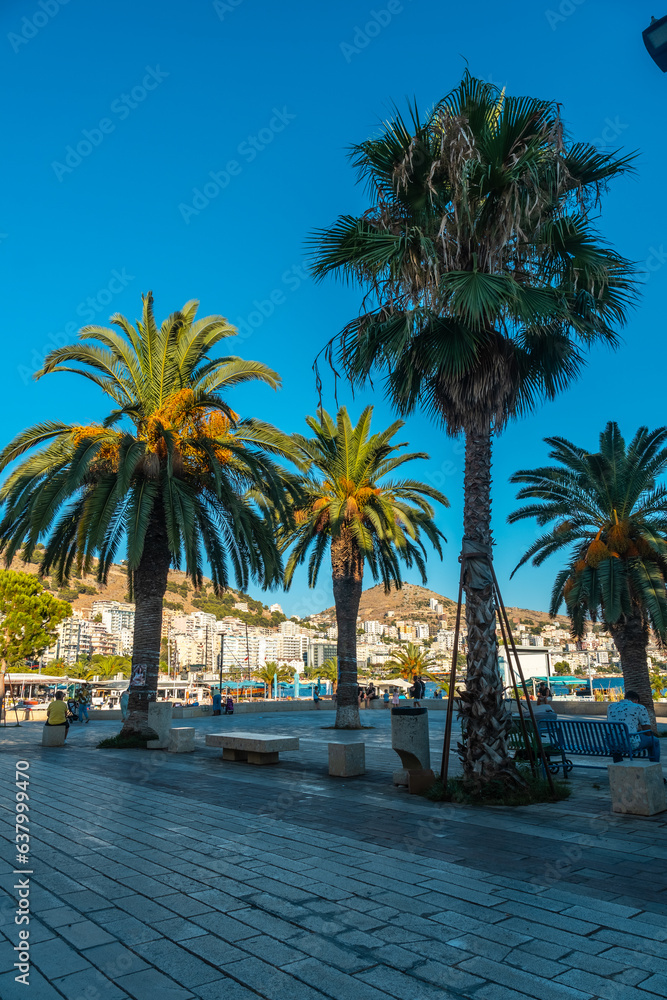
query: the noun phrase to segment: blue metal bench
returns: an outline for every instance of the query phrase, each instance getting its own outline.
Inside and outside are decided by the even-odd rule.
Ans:
[[[570,772],[574,765],[567,755],[610,758],[614,755],[630,758],[648,757],[647,749],[634,749],[631,744],[628,726],[624,723],[603,721],[561,720],[539,720],[540,731],[555,750],[561,753],[561,764],[550,760],[550,771],[562,766],[564,775]]]

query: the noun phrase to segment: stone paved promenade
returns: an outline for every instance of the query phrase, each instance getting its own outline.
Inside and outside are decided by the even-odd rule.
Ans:
[[[667,995],[667,814],[651,819],[615,818],[610,814],[605,770],[574,772],[575,795],[564,803],[520,809],[477,809],[432,804],[392,788],[390,774],[396,763],[389,741],[389,713],[367,713],[367,776],[348,780],[328,778],[325,757],[332,712],[196,720],[197,750],[191,755],[94,750],[95,742],[117,730],[118,723],[97,722],[72,728],[67,748],[42,750],[38,722],[0,731],[0,1000],[122,1000],[257,1000],[443,1000],[463,996],[479,1000],[650,1000]],[[29,760],[31,853],[30,986],[15,983],[17,880],[14,870],[14,769],[16,760]],[[204,747],[204,734],[225,728],[299,734],[303,746],[274,768],[222,762],[219,752]],[[431,718],[434,753],[440,744],[445,714]]]

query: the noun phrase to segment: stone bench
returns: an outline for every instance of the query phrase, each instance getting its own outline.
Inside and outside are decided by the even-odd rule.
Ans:
[[[207,734],[205,740],[207,746],[223,748],[223,760],[236,761],[246,761],[253,764],[271,764],[279,762],[279,752],[299,749],[299,738],[243,732],[229,732],[231,733]]]
[[[661,765],[656,762],[627,760],[619,763],[610,763],[608,767],[612,805],[612,811],[616,813],[645,816],[651,816],[667,811],[667,801]]]
[[[170,729],[169,738],[168,751],[172,753],[185,753],[194,752],[195,748],[195,731],[194,727],[178,727]]]
[[[50,726],[44,725],[42,732],[42,746],[62,746],[65,744],[66,730],[66,726]]]
[[[365,774],[365,744],[360,742],[352,743],[330,742],[328,746],[328,771],[331,776],[351,777]]]

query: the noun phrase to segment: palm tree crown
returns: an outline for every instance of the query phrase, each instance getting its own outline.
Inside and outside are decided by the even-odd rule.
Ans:
[[[0,453],[0,470],[17,461],[0,490],[5,509],[0,525],[0,550],[8,563],[19,548],[28,560],[41,536],[46,542],[40,573],[53,572],[58,583],[67,577],[74,563],[89,572],[97,554],[96,573],[102,583],[122,542],[126,545],[129,585],[136,604],[131,692],[126,730],[144,731],[149,701],[156,697],[163,598],[170,564],[179,566],[184,556],[186,572],[199,587],[206,556],[216,593],[228,586],[230,563],[238,585],[244,589],[250,576],[265,586],[280,581],[282,568],[270,521],[260,503],[267,500],[287,520],[284,477],[267,452],[284,454],[288,440],[273,428],[254,420],[240,420],[220,393],[244,382],[257,379],[276,389],[280,376],[263,365],[232,356],[213,358],[214,347],[237,331],[221,315],[196,319],[197,302],[190,302],[157,326],[151,293],[143,299],[143,314],[135,329],[123,315],[111,317],[116,330],[91,325],[81,330],[79,343],[51,351],[37,377],[54,372],[74,372],[96,383],[113,402],[113,408],[103,423],[84,426],[47,421],[22,432]]]
[[[649,624],[660,643],[667,642],[667,488],[657,480],[667,469],[667,427],[652,431],[642,426],[628,445],[615,422],[609,422],[600,436],[598,453],[591,453],[560,437],[546,438],[556,465],[515,472],[510,481],[521,485],[517,499],[535,501],[510,514],[509,523],[533,517],[541,527],[552,526],[530,546],[516,568],[530,560],[540,566],[550,555],[567,550],[566,565],[557,575],[551,598],[551,613],[555,615],[564,601],[575,638],[583,637],[586,620],[602,617],[618,645],[627,685],[643,690],[645,699],[650,699],[646,653]],[[636,636],[632,648],[627,644],[630,631]],[[639,670],[639,677],[626,675],[628,670]]]
[[[419,402],[444,420],[452,435],[473,425],[502,427],[510,417],[531,406],[542,393],[552,397],[577,373],[582,363],[581,347],[599,339],[613,345],[632,296],[633,265],[600,242],[589,215],[606,181],[629,170],[630,160],[568,139],[556,102],[510,96],[466,73],[461,83],[424,118],[412,107],[408,122],[397,111],[376,137],[352,146],[351,159],[371,198],[371,207],[361,216],[342,215],[330,228],[317,231],[311,239],[313,270],[318,279],[330,273],[359,283],[369,291],[362,313],[345,327],[338,341],[340,361],[354,380],[363,380],[375,366],[386,372],[389,397],[406,413]]]
[[[428,672],[434,668],[435,662],[429,652],[409,642],[407,647],[394,652],[389,660],[384,663],[383,669],[390,672],[389,677],[401,677],[406,680],[413,680],[419,676],[428,676]]]
[[[344,542],[348,546],[351,560],[368,565],[375,580],[381,578],[386,590],[402,584],[401,561],[409,568],[415,564],[426,583],[425,560],[426,551],[420,536],[422,532],[440,555],[442,534],[435,524],[432,500],[449,507],[449,501],[436,489],[415,480],[388,480],[384,478],[409,461],[428,457],[425,453],[395,454],[405,444],[392,444],[391,440],[404,423],[397,421],[384,431],[370,435],[372,407],[365,408],[354,428],[345,407],[341,408],[335,420],[324,410],[306,420],[315,436],[309,439],[296,434],[294,441],[303,463],[311,470],[300,482],[301,496],[294,508],[295,525],[289,536],[291,550],[285,572],[286,585],[290,585],[297,566],[304,562],[309,551],[308,580],[310,586],[315,586],[324,556],[332,544]]]

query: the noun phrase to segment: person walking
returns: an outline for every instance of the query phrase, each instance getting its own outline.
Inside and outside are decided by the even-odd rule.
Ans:
[[[649,758],[650,762],[659,762],[661,754],[660,741],[651,730],[650,718],[646,707],[640,704],[638,693],[632,690],[626,692],[623,700],[609,705],[607,712],[607,721],[623,723],[627,725],[630,735],[630,743],[633,749],[648,749]],[[622,761],[622,755],[614,754],[614,762]]]
[[[389,690],[385,689],[383,696],[383,699],[384,707],[387,708],[389,707],[390,699]]]
[[[399,707],[399,694],[397,689],[395,689],[393,694],[392,701],[392,705],[395,709]]]
[[[315,708],[319,711],[320,691],[320,687],[318,683],[313,690],[313,699],[315,704]]]
[[[67,708],[62,691],[56,691],[55,698],[49,705],[47,709],[47,717],[46,726],[65,726],[65,738],[66,740],[70,724],[67,720]]]
[[[79,722],[85,721],[87,725],[89,721],[88,711],[88,707],[90,703],[90,694],[86,684],[84,683],[80,689],[78,695]]]
[[[124,722],[127,716],[129,700],[129,687],[122,692],[120,699],[120,707],[122,719]]]
[[[222,697],[220,691],[216,690],[213,694],[212,699],[212,714],[215,716],[221,716],[222,701]]]

